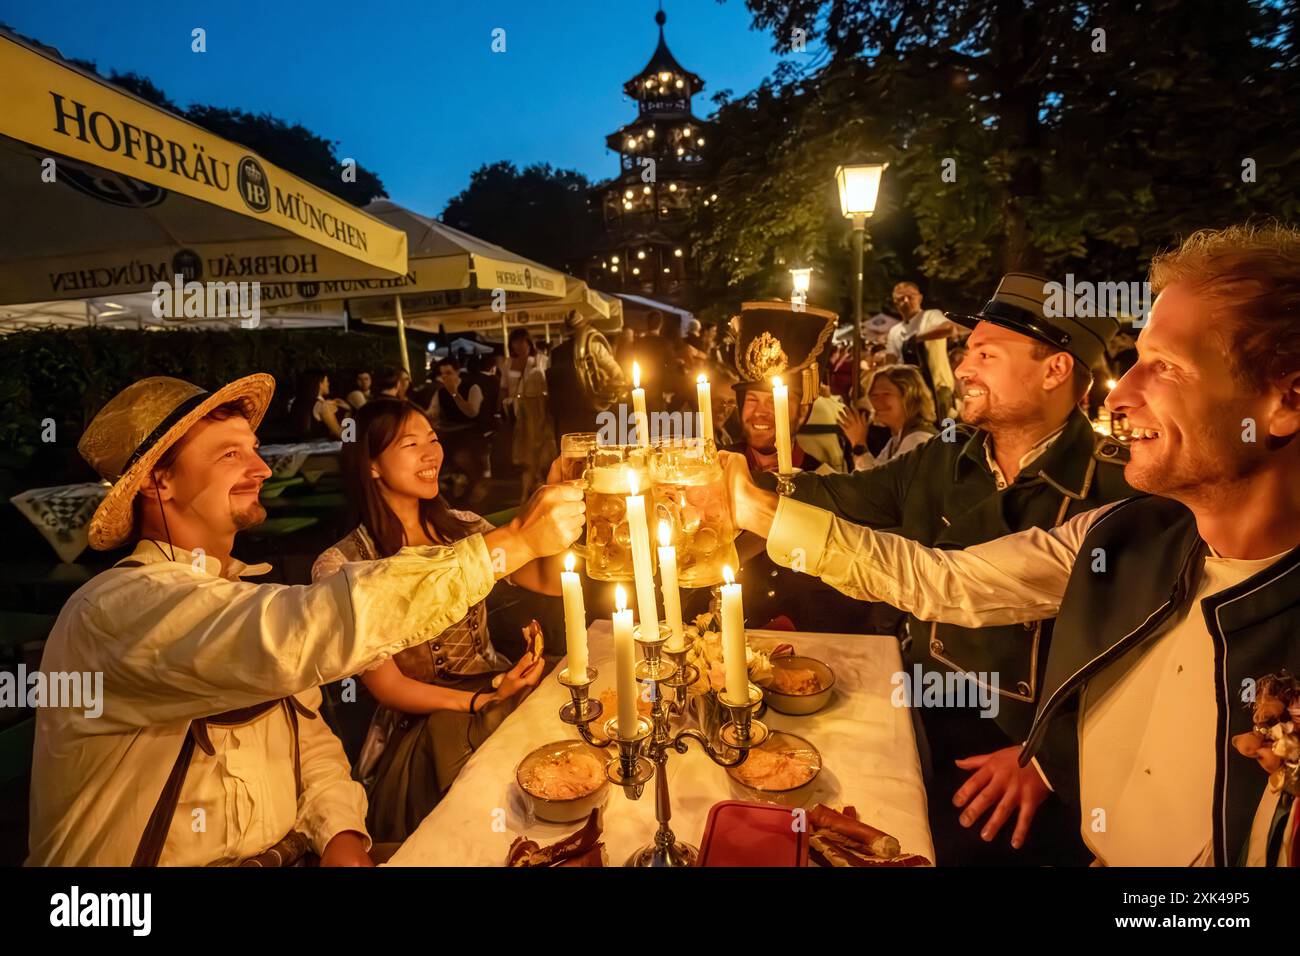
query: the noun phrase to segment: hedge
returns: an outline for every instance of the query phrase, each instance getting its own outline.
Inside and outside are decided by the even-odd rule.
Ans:
[[[176,376],[206,388],[215,388],[247,374],[267,371],[277,379],[276,409],[284,406],[301,371],[318,367],[330,373],[332,391],[341,395],[350,389],[355,371],[400,363],[394,330],[170,330],[160,331],[82,328],[17,332],[0,337],[0,492],[7,496],[30,487],[96,479],[75,449],[85,427],[107,400],[134,380],[153,375]],[[428,336],[408,332],[408,348],[417,382],[423,378],[422,357]],[[53,442],[45,441],[50,419],[55,427]]]

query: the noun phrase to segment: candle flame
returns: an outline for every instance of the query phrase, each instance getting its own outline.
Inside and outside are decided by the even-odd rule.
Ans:
[[[628,478],[629,494],[633,496],[637,496],[639,489],[638,474],[633,470],[628,470]]]
[[[632,368],[633,388],[640,388],[640,370],[638,362],[634,361]]]
[[[661,546],[666,547],[671,544],[671,529],[666,521],[660,520],[658,527],[658,539]]]
[[[624,588],[620,585],[616,585],[615,594],[615,602],[616,610],[620,612],[625,611],[627,606],[627,600]]]
[[[704,373],[700,373],[697,377],[697,384],[708,384],[708,378]]]
[[[734,575],[730,566],[724,565],[723,568],[723,574],[724,580],[727,585],[731,585],[735,583]]]
[[[782,380],[780,376],[775,376],[772,380],[772,384],[774,388],[779,388],[783,386]]]
[[[564,568],[566,572],[573,572],[575,567],[575,558],[572,552],[568,552],[565,556],[564,561]]]

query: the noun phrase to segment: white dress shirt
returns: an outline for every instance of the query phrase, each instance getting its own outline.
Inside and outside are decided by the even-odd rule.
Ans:
[[[64,606],[45,646],[43,672],[103,672],[102,714],[94,719],[73,708],[38,710],[33,763],[29,865],[129,865],[192,720],[292,695],[314,712],[322,700],[317,686],[363,671],[375,659],[433,638],[486,596],[495,581],[492,564],[481,534],[444,547],[406,548],[390,559],[349,565],[315,586],[258,585],[238,579],[241,574],[265,573],[269,566],[248,568],[235,560],[224,570],[215,558],[178,548],[142,541],[131,558],[144,566],[108,569],[79,589]],[[351,776],[340,743],[321,718],[299,718],[303,794],[295,800],[292,739],[284,711],[278,708],[246,725],[209,728],[214,757],[196,748],[160,861],[164,865],[232,864],[259,853],[298,828],[319,852],[340,831],[365,831],[366,795]]]
[[[1082,836],[1102,864],[1186,866],[1209,861],[1217,712],[1213,685],[1213,648],[1199,602],[1261,571],[1284,555],[1260,560],[1233,560],[1207,556],[1197,592],[1180,621],[1145,648],[1140,659],[1118,676],[1096,678],[1085,687],[1079,720]],[[1057,616],[1076,555],[1092,524],[1114,505],[1083,512],[1051,530],[1031,529],[960,550],[931,549],[903,537],[855,525],[808,504],[781,497],[768,538],[767,552],[775,563],[814,575],[854,598],[884,602],[914,613],[918,618],[972,628],[1036,621]],[[1276,806],[1260,771],[1262,802],[1247,852],[1256,863],[1263,858],[1267,824],[1265,804]],[[1096,831],[1094,809],[1104,809],[1104,832]]]

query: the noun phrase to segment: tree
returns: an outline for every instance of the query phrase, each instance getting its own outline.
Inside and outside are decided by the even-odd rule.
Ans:
[[[533,164],[520,171],[513,162],[501,161],[481,166],[471,174],[469,186],[448,202],[441,217],[446,223],[554,268],[563,269],[572,261],[586,256],[596,237],[598,226],[588,207],[587,198],[591,185],[585,176],[573,170],[555,169],[548,164]]]
[[[353,181],[344,181],[344,167],[336,152],[336,144],[297,124],[291,125],[268,114],[252,114],[242,110],[195,104],[183,109],[172,101],[161,88],[144,75],[134,72],[121,73],[114,71],[104,78],[93,61],[70,58],[69,62],[151,103],[176,114],[217,135],[242,145],[306,181],[354,205],[363,206],[374,199],[386,196],[386,190],[378,175],[358,163]],[[36,43],[57,55],[57,51]]]
[[[796,28],[825,45],[825,62],[800,77],[786,74],[742,100],[721,104],[714,141],[725,155],[716,167],[718,202],[696,216],[696,244],[729,287],[779,284],[783,245],[814,259],[833,284],[847,271],[846,231],[828,184],[836,162],[890,161],[878,213],[869,224],[868,303],[893,270],[918,269],[979,305],[1001,273],[1017,268],[1069,271],[1116,279],[1140,278],[1152,252],[1194,229],[1264,214],[1293,219],[1300,213],[1295,4],[1259,0],[1155,1],[1138,6],[1107,0],[1054,3],[887,0],[746,0],[756,27],[772,31],[777,51],[789,52]],[[1242,179],[1247,159],[1253,159],[1254,182]]]

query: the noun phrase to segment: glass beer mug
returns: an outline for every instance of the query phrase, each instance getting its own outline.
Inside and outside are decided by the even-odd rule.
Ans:
[[[597,433],[590,432],[563,433],[560,443],[560,481],[583,489],[587,488],[587,471],[592,453],[598,445]],[[586,526],[570,549],[577,557],[586,558]]]
[[[609,582],[630,582],[634,580],[630,532],[626,510],[626,499],[630,492],[630,475],[636,474],[637,494],[647,495],[647,514],[653,514],[649,499],[650,489],[645,450],[638,446],[600,446],[591,450],[586,475],[586,573],[591,579]]]
[[[737,532],[723,470],[713,441],[709,439],[668,439],[655,444],[650,455],[650,473],[652,493],[651,537],[655,537],[659,521],[667,521],[677,552],[680,588],[695,588],[723,584],[723,566],[739,571],[739,561],[734,542]]]

